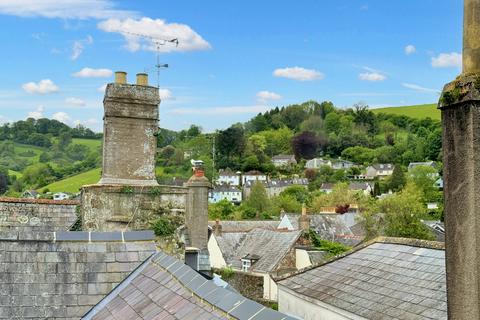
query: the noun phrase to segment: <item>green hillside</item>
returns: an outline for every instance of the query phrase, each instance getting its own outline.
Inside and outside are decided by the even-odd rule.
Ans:
[[[385,108],[371,109],[376,114],[382,113],[389,114],[404,115],[410,117],[419,119],[423,119],[429,117],[436,120],[440,120],[440,110],[438,110],[436,104],[426,104],[424,105],[407,106],[397,107],[389,107]]]
[[[97,168],[73,176],[59,181],[57,181],[44,187],[40,188],[40,190],[48,189],[52,192],[67,192],[74,193],[78,192],[80,187],[83,185],[93,184],[98,182],[100,178],[100,174],[101,168]]]

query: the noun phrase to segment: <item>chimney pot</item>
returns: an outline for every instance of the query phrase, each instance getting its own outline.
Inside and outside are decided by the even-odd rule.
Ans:
[[[139,85],[144,86],[148,86],[148,74],[144,73],[138,73],[136,76],[136,84]]]
[[[119,71],[115,72],[115,83],[120,84],[126,84],[127,82],[127,73],[122,71]]]

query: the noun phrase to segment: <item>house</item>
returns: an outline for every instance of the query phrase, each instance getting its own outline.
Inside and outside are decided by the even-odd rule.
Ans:
[[[336,214],[313,214],[308,216],[310,229],[314,230],[318,236],[322,239],[340,243],[351,246],[357,245],[363,238],[356,237],[347,224],[354,225],[350,219],[345,219],[344,215]],[[277,229],[286,229],[291,231],[296,230],[300,230],[299,220],[300,216],[299,214],[288,213],[283,215]]]
[[[272,157],[272,162],[275,167],[286,167],[290,166],[298,164],[297,163],[297,162],[294,155],[285,155],[281,154]]]
[[[353,191],[358,191],[363,193],[364,195],[368,196],[372,194],[374,190],[374,185],[373,183],[363,182],[351,182],[349,185],[349,189]]]
[[[53,194],[53,200],[59,201],[60,200],[65,200],[69,199],[69,195],[65,193],[61,192],[60,192]]]
[[[263,289],[261,298],[272,301],[276,301],[277,297],[277,291],[276,286],[272,279],[273,274],[277,275],[286,272],[290,272],[296,270],[295,259],[295,247],[302,233],[300,230],[295,231],[271,230],[256,228],[247,232],[225,232],[220,229],[213,233],[209,240],[208,245],[211,267],[215,269],[221,269],[226,267],[230,267],[241,276],[243,275],[256,278],[262,285]]]
[[[234,186],[223,184],[224,185],[220,185],[214,186],[214,188],[209,193],[209,203],[217,203],[222,200],[226,199],[230,202],[237,204],[241,203],[242,199],[242,191]]]
[[[447,319],[445,257],[444,243],[428,241],[419,241],[415,239],[379,238],[333,261],[310,267],[281,278],[277,278],[279,311],[301,319],[438,319]]]
[[[181,261],[162,252],[158,252],[144,262],[104,298],[91,309],[82,319],[88,320],[117,319],[222,319],[231,318],[235,319],[254,320],[270,319],[274,320],[289,319],[286,315],[268,308],[243,296],[227,287],[220,286],[213,280],[208,280]]]
[[[435,187],[441,190],[443,190],[443,178],[441,177],[437,179],[434,184]]]
[[[420,166],[427,166],[431,167],[435,169],[437,169],[435,162],[431,161],[427,161],[429,162],[413,162],[409,163],[408,167],[408,171],[410,171],[414,168]]]
[[[321,188],[320,186],[320,191],[326,193],[327,193],[327,194],[332,192],[335,186],[335,184],[333,183],[322,183]]]
[[[256,170],[252,170],[243,174],[241,178],[242,184],[243,185],[247,184],[248,182],[263,181],[267,181],[267,176],[261,172]]]
[[[323,166],[333,167],[332,166],[332,162],[329,160],[325,160],[321,158],[313,158],[315,159],[308,160],[305,165],[305,168],[310,169],[319,169]]]
[[[37,199],[39,197],[39,193],[35,190],[27,190],[23,192],[21,197],[23,198],[30,199]]]
[[[372,165],[367,167],[366,170],[366,177],[369,179],[373,179],[378,178],[382,179],[388,176],[392,175],[395,166],[392,164],[374,164]]]
[[[332,168],[335,170],[347,170],[355,166],[356,165],[352,162],[345,160],[340,159],[332,161]]]
[[[233,186],[240,186],[241,184],[241,173],[239,172],[234,172],[230,169],[228,168],[224,170],[219,170],[219,176],[217,180],[217,184],[221,185],[223,184],[227,184]]]
[[[287,188],[291,186],[296,185],[306,188],[308,187],[308,179],[304,178],[295,178],[293,179],[278,179],[267,181],[262,182],[266,190],[267,196],[270,198],[277,196]],[[246,199],[250,195],[252,187],[256,183],[251,181],[246,183],[243,187],[243,198]]]

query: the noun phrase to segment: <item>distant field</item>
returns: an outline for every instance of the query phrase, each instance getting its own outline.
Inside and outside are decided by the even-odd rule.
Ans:
[[[423,119],[429,117],[436,120],[440,120],[441,118],[440,110],[438,110],[436,104],[427,104],[423,105],[408,106],[396,107],[389,107],[385,108],[371,109],[376,114],[380,113],[391,114],[404,115],[410,117],[419,119]]]
[[[84,145],[88,147],[92,150],[95,151],[101,145],[102,141],[103,140],[85,139],[73,138],[72,141],[72,143],[77,144]]]
[[[44,187],[40,188],[40,191],[47,188],[52,192],[65,192],[74,193],[78,192],[80,187],[83,185],[93,184],[98,182],[100,179],[100,174],[101,168],[96,168],[74,176],[55,182]]]

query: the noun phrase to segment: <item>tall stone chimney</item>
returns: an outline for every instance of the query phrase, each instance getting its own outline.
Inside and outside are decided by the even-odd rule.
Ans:
[[[158,107],[160,102],[158,88],[149,86],[147,74],[137,74],[137,85],[126,84],[126,72],[115,72],[115,83],[108,84],[104,99],[104,123],[103,158],[102,176],[99,185],[158,186],[155,175],[155,159],[157,139],[155,135],[158,129],[159,112]]]
[[[308,231],[310,228],[310,218],[307,214],[307,209],[304,203],[302,207],[302,212],[300,217],[299,218],[299,229],[304,231]]]
[[[446,259],[448,314],[448,319],[480,319],[480,164],[480,0],[464,0],[463,73],[455,80],[444,87],[439,103],[442,114],[443,138],[444,187],[446,236]]]
[[[215,236],[221,236],[222,234],[222,225],[220,224],[220,220],[218,219],[216,219],[215,224],[212,229],[213,229],[213,232]]]

